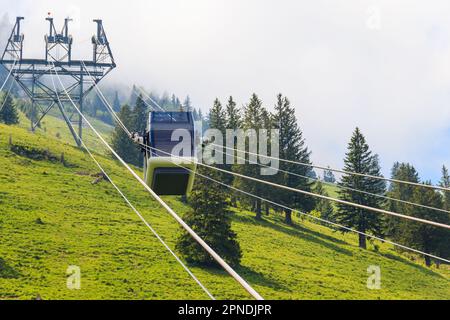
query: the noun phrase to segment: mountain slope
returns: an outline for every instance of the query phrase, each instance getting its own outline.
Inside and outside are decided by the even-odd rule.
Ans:
[[[49,129],[32,134],[23,128],[0,125],[0,299],[32,299],[39,295],[44,299],[197,299],[207,297],[122,200],[107,181],[92,184],[98,170],[87,154],[55,137]],[[297,228],[283,225],[281,217],[275,215],[262,222],[256,222],[250,212],[233,211],[233,229],[237,232],[244,256],[238,272],[267,299],[450,299],[449,269],[428,269],[399,255],[388,246],[379,244],[379,252],[359,250],[354,235],[342,235],[310,222],[296,219]],[[174,221],[117,162],[97,154],[99,160],[114,180],[145,217],[168,243],[173,248],[180,229]],[[243,299],[249,297],[243,289],[221,270],[192,267],[192,270],[217,298]],[[69,290],[66,286],[66,269],[70,264],[81,267],[81,290]],[[367,268],[371,265],[381,266],[381,290],[367,290]],[[165,197],[177,213],[183,214],[188,209],[174,197]],[[10,134],[13,142],[12,150],[8,143]],[[63,152],[65,163],[59,161]]]

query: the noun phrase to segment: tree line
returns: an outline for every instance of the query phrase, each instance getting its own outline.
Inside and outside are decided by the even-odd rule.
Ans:
[[[358,245],[363,249],[367,249],[367,242],[373,242],[375,237],[382,237],[428,253],[446,258],[450,258],[450,232],[444,229],[377,213],[363,209],[269,186],[257,182],[204,168],[199,166],[199,172],[252,194],[257,197],[245,195],[216,184],[212,187],[210,182],[198,176],[189,200],[194,209],[187,217],[189,223],[195,226],[211,239],[211,243],[217,244],[218,252],[232,263],[237,264],[242,254],[230,225],[230,216],[224,213],[228,207],[239,206],[255,213],[255,219],[259,220],[270,214],[282,214],[286,224],[294,224],[293,211],[298,212],[310,213],[323,219],[340,224],[358,231]],[[411,202],[426,206],[450,210],[450,192],[443,192],[423,187],[392,183],[388,186],[383,180],[356,175],[345,174],[337,180],[331,170],[327,168],[323,174],[323,182],[336,185],[338,199],[375,208],[385,209],[419,218],[450,224],[450,217],[448,213],[401,203],[394,200],[386,200],[387,197]],[[274,128],[279,129],[279,158],[309,164],[311,152],[307,146],[293,107],[289,99],[279,94],[272,112],[267,110],[257,95],[253,93],[249,102],[239,109],[231,96],[224,105],[216,98],[207,116],[208,125],[225,133],[226,129],[245,129]],[[272,176],[260,176],[260,164],[252,164],[248,162],[244,165],[216,164],[220,168],[260,179],[264,179],[282,185],[327,196],[329,188],[316,179],[312,167],[280,162],[278,173]],[[372,152],[361,130],[357,127],[353,132],[344,157],[344,170],[373,176],[382,177],[379,156]],[[199,247],[184,233],[177,247],[189,262],[212,263]],[[415,168],[409,163],[394,163],[391,174],[393,179],[429,184],[429,181],[421,181]],[[450,187],[450,177],[447,168],[443,165],[440,185]],[[432,265],[432,259],[428,256],[424,256],[426,266]],[[262,199],[269,199],[281,205],[276,206]],[[349,232],[349,229],[335,229],[341,232]]]
[[[245,179],[199,167],[198,171],[232,186],[253,194],[256,198],[217,185],[214,189],[202,178],[197,176],[193,192],[187,200],[195,210],[185,218],[193,225],[200,223],[199,229],[212,237],[210,241],[223,249],[221,253],[233,263],[238,264],[242,253],[231,227],[229,207],[240,207],[254,212],[257,221],[271,214],[283,215],[285,223],[293,225],[296,212],[308,213],[359,231],[358,244],[363,249],[367,248],[367,242],[373,242],[374,237],[382,237],[425,252],[446,258],[450,257],[450,231],[396,217],[386,216],[366,210],[268,186]],[[339,199],[371,207],[385,209],[423,219],[450,224],[450,217],[448,213],[427,208],[434,207],[450,211],[450,192],[392,182],[388,185],[382,180],[346,174],[337,179],[329,168],[323,172],[323,183],[318,181],[316,173],[309,167],[280,161],[278,173],[272,176],[261,176],[258,164],[233,165],[225,164],[216,165],[223,169],[298,189],[327,196],[334,190],[325,184],[334,184]],[[310,164],[311,152],[307,146],[293,106],[288,98],[278,94],[272,113],[265,107],[257,95],[253,94],[247,104],[239,108],[233,98],[229,97],[224,105],[219,99],[215,100],[206,117],[194,108],[187,98],[178,110],[191,110],[196,119],[204,122],[207,126],[221,130],[224,134],[226,129],[243,129],[276,128],[280,131],[279,158]],[[355,128],[347,147],[343,170],[382,177],[379,156],[371,151],[365,137],[359,128]],[[114,102],[114,107],[122,121],[131,131],[144,132],[148,118],[148,108],[142,95],[137,96],[132,107],[128,104],[121,105],[116,91]],[[116,126],[112,135],[112,147],[129,163],[140,166],[144,163],[141,151],[128,137],[121,128]],[[0,123],[15,124],[19,121],[18,108],[26,113],[27,109],[19,100],[3,93],[0,97],[0,105],[4,106],[0,113]],[[391,179],[431,185],[430,181],[422,181],[415,167],[409,163],[395,162],[391,170]],[[206,256],[197,256],[196,246],[183,234],[178,245],[179,250],[186,253],[187,261],[211,263]],[[443,165],[440,186],[450,188],[450,177],[448,169]],[[178,104],[180,100],[173,96],[171,100],[165,95],[155,98],[169,109],[167,102]],[[423,205],[419,207],[393,200],[385,200],[385,196]],[[427,266],[438,262],[425,255],[425,262]],[[276,206],[262,199],[268,199],[281,204]],[[337,231],[348,232],[345,228]],[[223,148],[223,153],[229,152]]]

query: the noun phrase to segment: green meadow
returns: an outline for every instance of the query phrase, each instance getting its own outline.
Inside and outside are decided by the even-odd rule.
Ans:
[[[96,181],[99,170],[86,153],[73,145],[70,134],[62,121],[54,117],[47,117],[35,134],[28,131],[24,118],[19,126],[0,125],[0,299],[152,299],[207,299],[206,295],[165,249],[117,193],[111,184],[104,180]],[[309,220],[295,217],[295,226],[285,225],[281,216],[273,214],[257,222],[251,212],[232,209],[232,224],[243,252],[242,264],[237,270],[265,299],[450,299],[450,271],[448,266],[425,268],[422,257],[400,254],[392,246],[377,242],[369,244],[368,250],[359,249],[355,235],[349,234],[344,235]],[[172,249],[181,230],[177,224],[128,173],[117,161],[112,160],[89,130],[85,130],[86,141],[99,161],[130,200]],[[221,269],[190,266],[193,272],[217,299],[251,299],[249,295]],[[81,268],[81,289],[75,290],[67,288],[67,268],[74,265]],[[368,289],[367,284],[369,266],[379,266],[381,271],[381,289]],[[189,208],[176,197],[164,197],[169,205],[182,216]],[[111,132],[112,128],[99,122],[94,122],[105,136]]]

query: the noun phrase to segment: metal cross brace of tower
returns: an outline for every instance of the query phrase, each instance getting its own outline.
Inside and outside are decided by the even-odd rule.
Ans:
[[[68,30],[70,19],[66,18],[61,32],[57,32],[52,17],[45,18],[49,23],[49,33],[45,37],[45,59],[23,59],[23,50],[24,35],[20,33],[21,21],[24,17],[17,17],[16,21],[4,51],[1,57],[0,64],[3,65],[31,100],[31,108],[30,115],[32,132],[36,128],[53,107],[57,106],[63,118],[67,124],[78,146],[81,146],[81,142],[77,136],[76,132],[68,113],[70,106],[66,108],[66,104],[70,103],[70,99],[79,105],[79,109],[83,112],[83,99],[94,87],[101,80],[116,66],[106,34],[103,27],[102,20],[93,20],[97,26],[96,35],[92,36],[93,52],[93,60],[72,60],[72,47],[73,39]],[[63,89],[55,89],[51,84],[51,77],[55,77],[55,70],[60,77],[70,97],[66,95]],[[79,115],[78,122],[78,137],[82,137],[83,120]]]

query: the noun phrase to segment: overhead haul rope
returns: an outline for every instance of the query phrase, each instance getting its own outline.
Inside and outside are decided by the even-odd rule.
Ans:
[[[367,206],[339,199],[306,191],[282,185],[252,177],[247,176],[237,173],[219,168],[205,164],[201,162],[197,164],[232,175],[268,185],[275,187],[281,188],[286,190],[304,194],[311,196],[316,197],[335,202],[367,210],[398,217],[439,227],[450,229],[450,225],[440,223],[398,213],[382,209]],[[109,103],[105,100],[107,107],[117,119],[118,118]],[[150,146],[140,143],[141,146],[152,148]],[[236,149],[232,148],[227,149],[232,149],[236,151]]]
[[[428,256],[432,258],[440,260],[445,262],[450,263],[450,260],[437,256],[415,249],[406,246],[401,244],[372,235],[356,230],[334,222],[302,212],[267,199],[259,196],[254,195],[250,193],[226,184],[201,174],[188,168],[182,167],[195,174],[227,187],[236,191],[240,192],[267,202],[272,204],[298,213],[312,218],[319,221],[324,222],[337,227],[378,240],[398,247],[409,251]],[[142,144],[140,145],[144,147],[148,150],[153,149],[172,156],[173,155],[161,150]],[[114,115],[116,116],[110,105],[109,108]],[[172,160],[170,161],[174,162],[178,166],[183,167],[178,164]],[[104,105],[109,105],[105,100],[106,104]],[[215,167],[211,167],[209,168],[215,169]]]
[[[308,163],[295,161],[279,158],[268,156],[262,155],[248,151],[244,150],[240,150],[224,146],[219,146],[230,150],[240,151],[248,154],[255,155],[270,159],[278,160],[283,162],[305,166],[311,167],[319,169],[328,170],[344,174],[360,176],[367,177],[371,178],[385,181],[422,187],[436,189],[444,191],[450,192],[450,188],[445,187],[441,186],[431,185],[427,185],[419,183],[397,179],[388,178],[366,174],[344,170],[331,168],[327,166],[319,165],[315,165]],[[160,109],[164,110],[152,99],[147,95],[147,97],[151,99],[153,103],[157,105]],[[142,93],[147,94],[141,88],[139,88]],[[217,146],[216,144],[211,144]],[[146,103],[146,101],[143,102]]]
[[[229,265],[199,236],[177,215],[175,211],[162,200],[134,171],[117,153],[104,139],[86,118],[73,101],[64,86],[55,68],[55,72],[59,81],[65,92],[75,109],[83,119],[94,132],[102,142],[121,163],[133,176],[152,196],[158,202],[166,209],[169,213],[198,243],[201,246],[209,253],[216,262],[220,265],[253,297],[258,300],[263,300],[262,296],[255,290]]]
[[[211,299],[215,300],[214,296],[208,290],[175,253],[159,235],[156,231],[146,220],[142,215],[134,206],[106,172],[100,164],[93,155],[82,139],[75,133],[76,136],[79,140],[84,148],[100,170],[117,191],[122,197],[128,205],[136,214],[140,219],[150,230],[154,235],[169,252],[182,267],[189,275],[201,288]],[[52,76],[52,82],[55,89],[56,95],[59,102],[61,105],[61,101],[59,95],[56,91],[56,85]]]
[[[17,59],[16,58],[13,62],[13,65],[9,71],[9,72],[4,82],[0,88],[0,91],[2,91],[8,80],[12,73],[13,69],[15,69],[16,63],[17,63]]]
[[[331,182],[323,181],[318,178],[309,177],[305,175],[297,174],[297,173],[277,168],[277,170],[284,173],[295,176],[319,182],[342,189],[360,193],[380,198],[418,207],[437,211],[445,213],[450,214],[449,210],[433,207],[412,202],[383,195],[377,194],[362,190],[354,188],[332,183]],[[227,151],[224,152],[219,150],[213,150],[222,154],[230,155],[231,154]],[[259,166],[262,166],[268,168],[272,168],[268,165],[262,164],[263,163],[258,163]],[[236,154],[235,157],[243,160],[247,160],[245,158],[241,157]],[[220,145],[211,143],[211,145],[218,146]],[[235,150],[239,152],[239,149],[233,149]]]
[[[432,207],[404,200],[390,197],[384,195],[378,194],[373,193],[349,187],[343,186],[338,185],[339,188],[361,193],[388,200],[390,200],[405,204],[407,204],[418,207],[448,213],[450,214],[450,211],[444,209]],[[336,186],[336,185],[316,178],[316,179],[285,170],[278,169],[278,171],[286,173],[292,175],[322,182],[325,184]],[[218,145],[213,143],[210,144],[216,146],[240,152],[242,150],[227,147]],[[260,166],[269,167],[269,166],[263,164],[259,164]],[[285,160],[271,157],[273,159],[277,159],[283,161],[289,161]],[[145,100],[144,102],[147,106],[151,107]],[[237,155],[235,156],[242,159],[245,159]],[[110,108],[113,113],[117,117],[114,111]],[[267,156],[261,155],[265,158]],[[418,185],[423,186],[422,183]],[[218,151],[223,154],[224,152]],[[254,152],[249,154],[255,154]],[[161,108],[158,104],[156,105]],[[382,178],[381,176],[377,178]],[[402,181],[401,179],[397,181]],[[403,182],[408,182],[407,180]],[[229,154],[228,152],[225,154]],[[247,151],[242,151],[245,152]],[[377,176],[372,176],[375,177]]]
[[[409,251],[428,256],[432,258],[440,260],[444,262],[450,263],[450,260],[434,255],[388,240],[366,233],[357,230],[319,217],[306,213],[300,211],[295,209],[273,201],[263,197],[255,195],[249,192],[240,189],[217,180],[205,175],[201,174],[196,171],[180,165],[174,160],[170,160],[176,165],[185,169],[197,175],[217,183],[230,189],[234,190],[252,197],[272,204],[279,207],[296,212],[302,215],[307,216],[314,219],[334,226],[343,229],[375,239]],[[181,160],[185,160],[184,158],[178,157],[159,149],[151,147],[147,147],[149,148],[166,154],[172,156],[170,157],[178,158]]]
[[[307,195],[323,199],[358,208],[367,210],[398,217],[443,228],[450,229],[450,225],[440,223],[398,213],[382,209],[372,207],[339,199],[302,190],[278,184],[268,181],[244,175],[234,172],[226,170],[199,162],[197,164],[205,167],[225,173],[231,175],[260,183],[290,191]],[[149,148],[154,149],[154,148],[144,144],[140,143],[140,145]],[[186,160],[189,161],[193,160]]]
[[[95,80],[93,80],[93,78],[87,68],[83,60],[81,63],[83,67],[91,79],[90,79],[101,100],[106,102],[106,98],[98,87],[98,86]],[[121,128],[122,128],[130,137],[131,133],[121,120],[116,114],[111,106],[108,106],[111,108],[112,114],[118,123]]]
[[[0,112],[2,111],[6,103],[8,97],[10,93],[14,83],[15,82],[11,81],[9,88],[7,92],[4,96],[2,104],[0,107]]]
[[[427,188],[436,189],[443,191],[450,192],[450,188],[440,186],[423,184],[414,182],[396,179],[388,178],[367,174],[338,169],[335,169],[321,165],[316,165],[308,163],[289,160],[270,156],[263,155],[255,153],[249,151],[236,149],[224,146],[219,146],[228,149],[246,153],[247,154],[259,156],[264,158],[277,160],[288,163],[315,168],[337,172],[348,175],[352,175],[366,177],[374,179],[392,182],[397,183],[410,185]],[[216,145],[215,143],[211,145]]]
[[[162,111],[165,111],[165,109],[160,106],[154,99],[141,88],[140,87],[138,88],[141,93],[149,100],[155,105]],[[146,103],[145,99],[144,101],[143,99],[144,103]],[[134,91],[136,91],[135,89]],[[147,104],[148,106],[148,103]]]
[[[3,99],[2,105],[0,107],[0,112],[2,111],[6,103],[8,97],[12,89],[14,83],[13,79],[10,83],[9,88]],[[15,69],[15,68],[17,61],[18,60],[14,60],[13,65],[10,70],[4,82],[0,88],[0,90],[1,92],[9,79],[10,79],[13,69]]]

